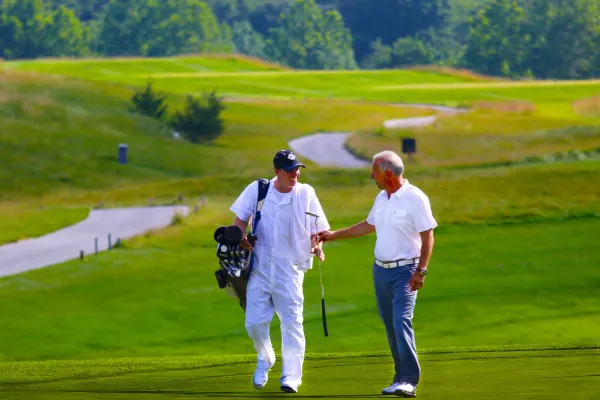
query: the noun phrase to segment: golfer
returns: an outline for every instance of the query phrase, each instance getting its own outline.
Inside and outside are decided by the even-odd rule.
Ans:
[[[253,376],[253,386],[257,389],[263,388],[268,380],[268,375],[276,360],[270,337],[270,324],[275,311],[281,322],[282,348],[282,375],[280,381],[281,391],[295,394],[302,382],[302,370],[305,353],[305,338],[303,326],[303,282],[305,272],[312,268],[313,256],[317,253],[323,258],[323,253],[317,250],[317,233],[313,217],[307,215],[306,210],[319,215],[319,230],[328,231],[330,227],[313,187],[307,184],[299,183],[300,167],[305,167],[290,150],[280,150],[275,156],[273,162],[275,177],[271,179],[268,191],[261,212],[261,219],[256,231],[257,239],[254,249],[255,259],[247,286],[246,329],[258,354],[256,370]],[[236,216],[234,223],[246,232],[249,220],[256,207],[258,195],[258,185],[255,181],[247,186],[231,207]],[[252,248],[246,236],[242,241],[244,247]]]
[[[386,330],[389,344],[395,365],[395,374],[390,386],[382,390],[382,394],[393,394],[403,397],[416,397],[416,388],[419,382],[421,372],[418,360],[412,321],[417,292],[423,285],[434,243],[433,229],[438,225],[432,214],[428,197],[419,189],[403,177],[404,166],[400,157],[392,151],[384,151],[373,156],[371,177],[382,191],[377,195],[367,219],[353,226],[335,231],[323,232],[319,234],[319,241],[330,241],[349,238],[356,238],[376,231],[375,258],[372,270],[378,311]]]

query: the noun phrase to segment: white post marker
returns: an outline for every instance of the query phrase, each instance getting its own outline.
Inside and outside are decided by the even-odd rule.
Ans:
[[[324,335],[326,338],[328,335],[328,331],[326,317],[326,309],[324,295],[324,289],[322,275],[322,261],[320,257],[321,253],[321,249],[317,245],[316,254],[319,259],[319,270],[321,290],[322,300],[321,305],[322,303],[322,319],[323,323]],[[315,217],[315,234],[318,234],[318,221],[319,215],[308,211],[304,212],[310,216]]]

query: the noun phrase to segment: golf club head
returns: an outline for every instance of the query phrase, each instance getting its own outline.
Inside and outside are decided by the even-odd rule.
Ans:
[[[233,225],[225,228],[223,236],[224,236],[224,240],[228,243],[232,245],[239,245],[243,237],[243,232],[241,228],[235,225]]]
[[[224,226],[220,226],[220,227],[216,229],[213,236],[216,242],[219,243],[223,241],[225,237],[224,236],[226,227]]]

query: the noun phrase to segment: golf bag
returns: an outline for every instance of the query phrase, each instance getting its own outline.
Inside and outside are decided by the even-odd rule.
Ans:
[[[219,260],[220,269],[214,272],[220,289],[224,289],[233,297],[237,299],[244,312],[246,308],[246,292],[247,284],[252,268],[254,258],[252,252],[241,247],[240,244],[243,237],[243,231],[237,226],[222,226],[216,229],[214,234],[214,238],[217,243],[216,255]],[[258,198],[257,203],[251,224],[251,230],[247,237],[250,243],[254,246],[257,240],[256,233],[257,225],[261,218],[261,210],[269,188],[270,181],[266,179],[258,179]]]

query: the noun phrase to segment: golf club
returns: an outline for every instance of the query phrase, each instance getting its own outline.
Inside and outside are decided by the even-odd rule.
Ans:
[[[326,309],[324,295],[324,289],[322,277],[322,262],[320,256],[319,259],[319,270],[321,290],[322,300],[321,305],[322,303],[322,319],[323,323],[324,335],[326,338],[328,335],[328,331],[326,317]],[[310,216],[315,217],[315,234],[318,234],[318,221],[319,215],[308,211],[304,212]],[[317,251],[321,252],[320,250],[317,246]],[[316,255],[319,256],[321,254]]]

